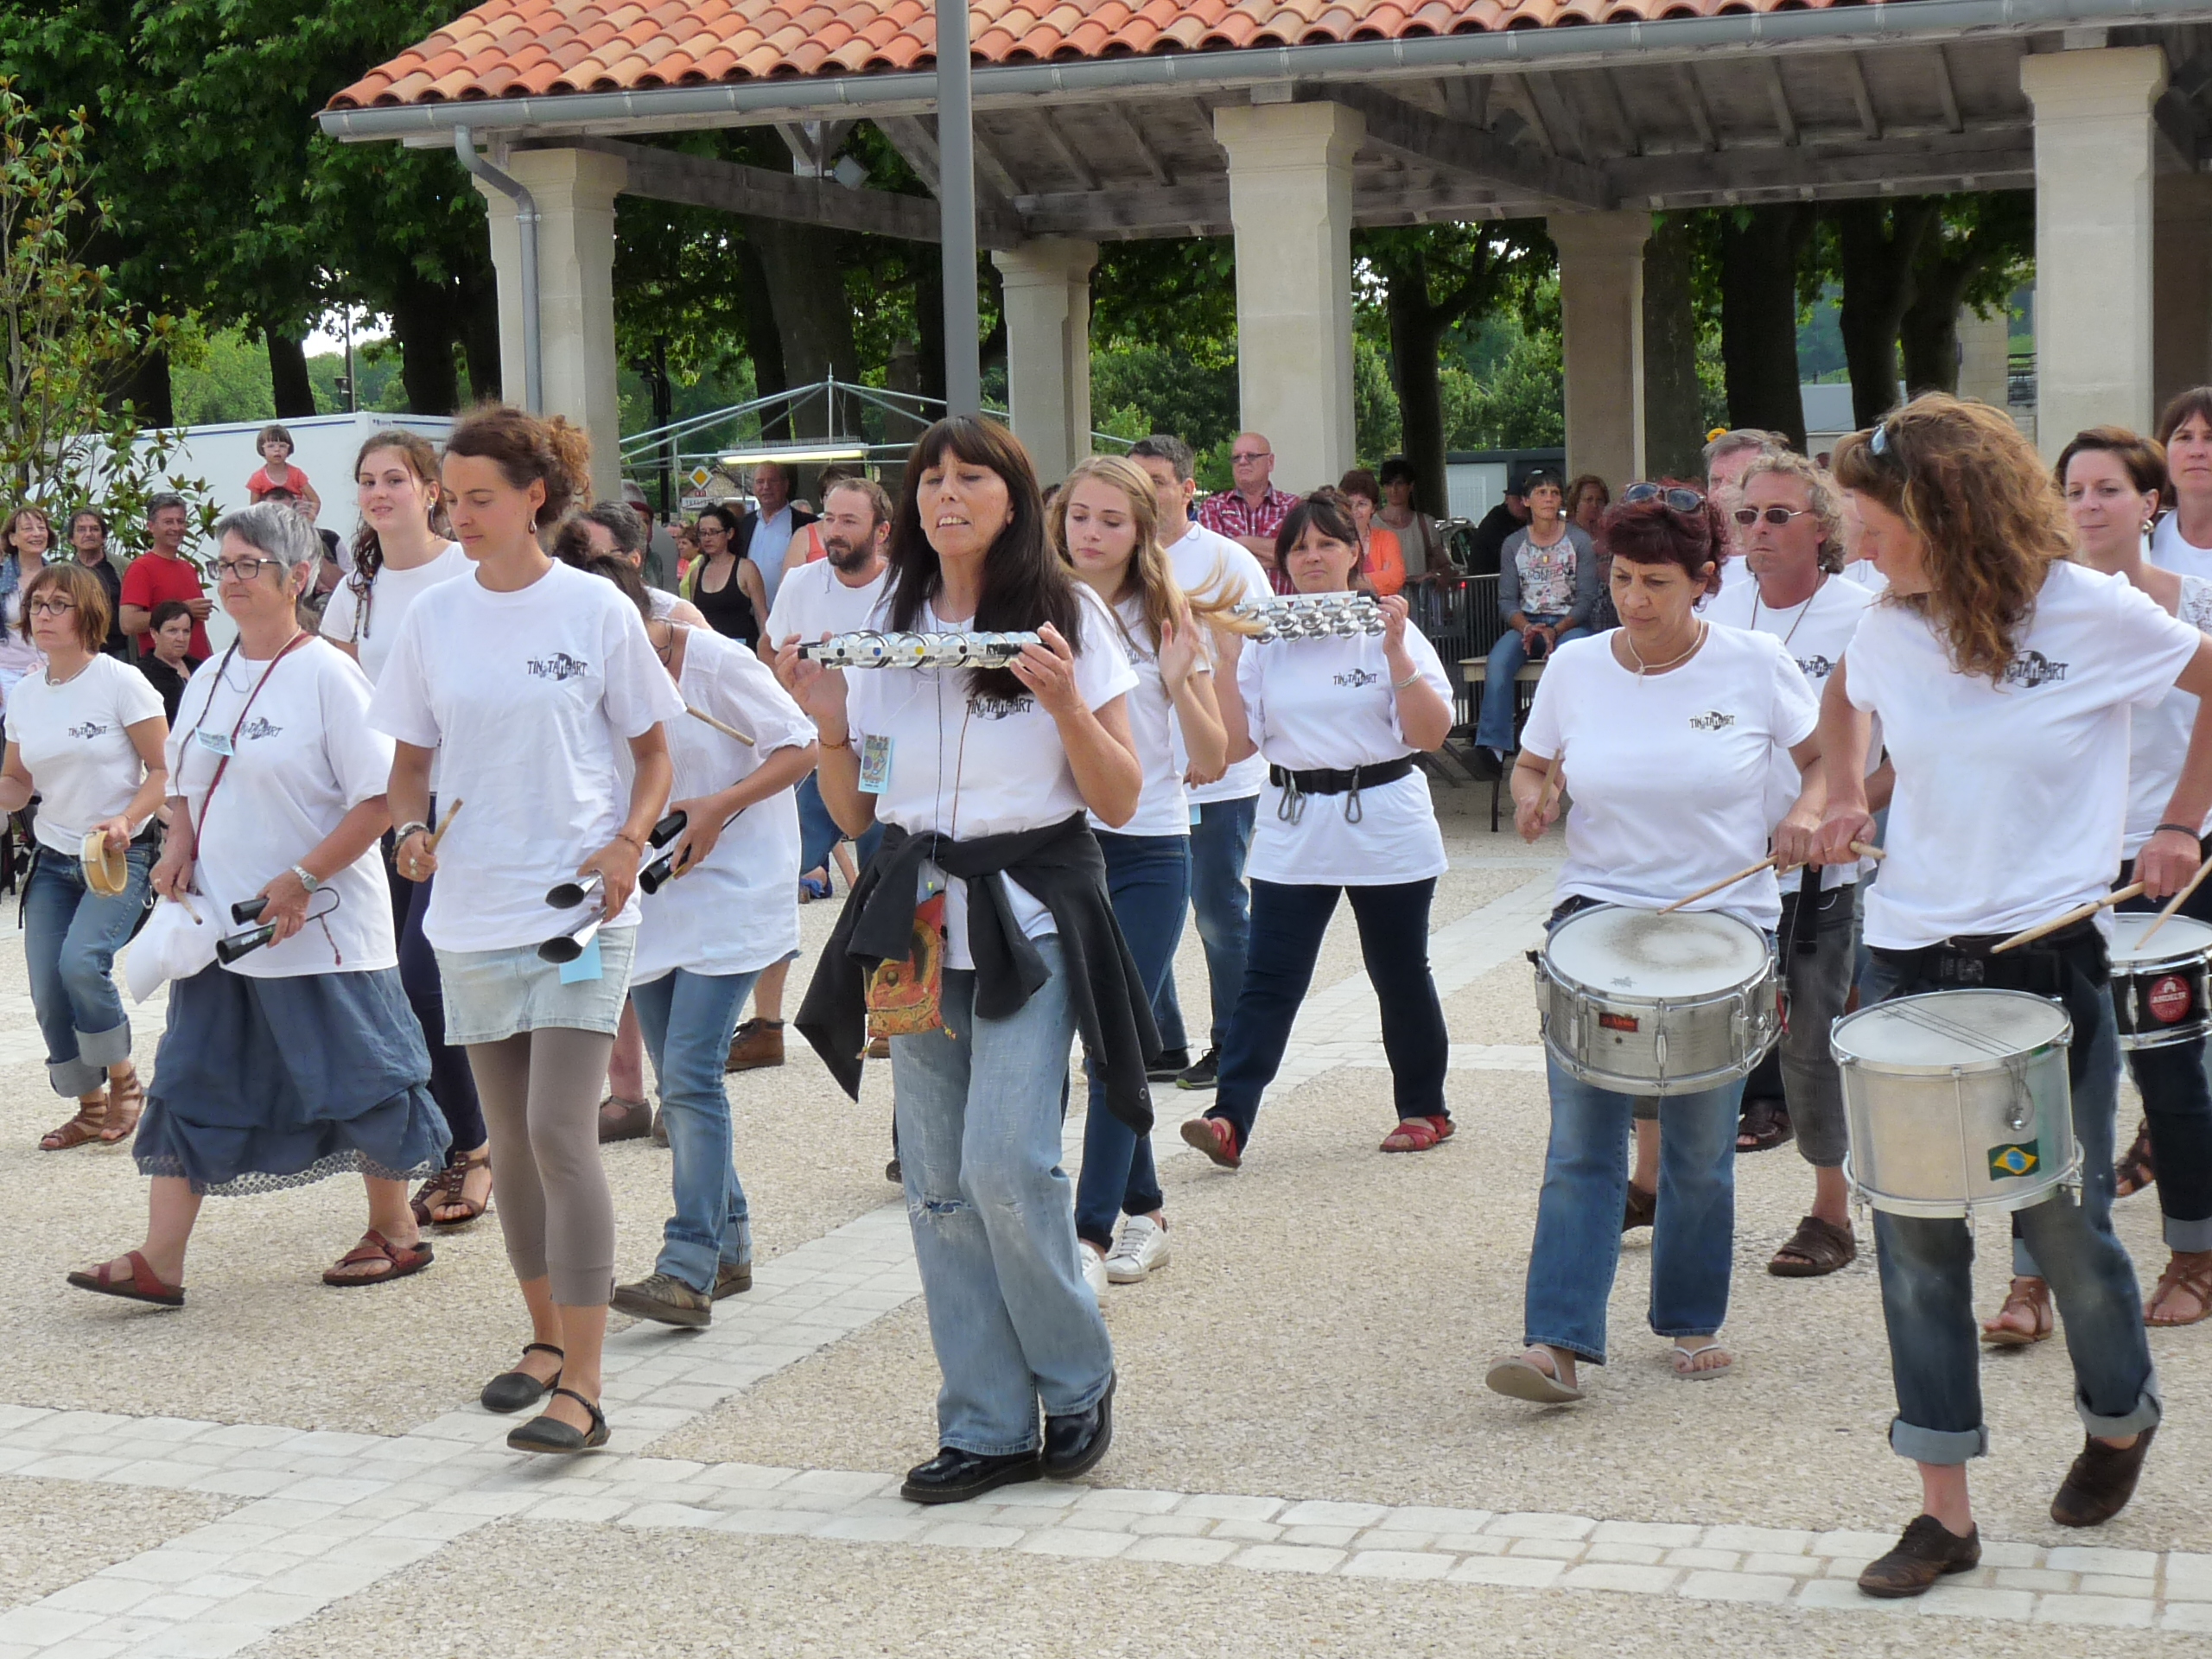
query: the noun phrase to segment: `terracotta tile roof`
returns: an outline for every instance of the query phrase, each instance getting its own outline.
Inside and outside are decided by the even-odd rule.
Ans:
[[[684,86],[765,78],[927,69],[934,64],[933,6],[923,0],[488,0],[335,95],[333,109]],[[1820,7],[1837,0],[972,0],[971,45],[977,65],[1010,64],[1158,53],[1330,42]]]

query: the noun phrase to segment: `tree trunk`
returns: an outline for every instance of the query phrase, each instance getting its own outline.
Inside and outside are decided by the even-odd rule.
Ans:
[[[1643,300],[1646,466],[1651,477],[1696,477],[1701,466],[1702,395],[1697,368],[1698,322],[1694,302],[1689,226],[1678,215],[1668,215],[1644,245]]]
[[[116,408],[127,402],[132,404],[140,424],[148,429],[170,428],[176,424],[172,390],[170,363],[165,352],[151,352],[142,358],[127,378],[117,386],[109,401]]]
[[[1416,255],[1409,265],[1389,275],[1386,288],[1386,312],[1401,413],[1402,451],[1417,475],[1414,504],[1419,511],[1434,515],[1445,511],[1446,470],[1439,353],[1447,322],[1443,312],[1428,299],[1427,262]]]
[[[1756,207],[1727,214],[1721,226],[1722,355],[1731,424],[1780,431],[1802,450],[1805,442],[1802,394],[1796,354],[1796,279],[1798,262],[1814,225],[1813,210],[1805,203]]]
[[[942,265],[933,248],[925,250],[916,272],[915,296],[918,330],[918,391],[941,406],[946,396],[945,343],[944,327],[944,294]]]
[[[1839,232],[1842,285],[1839,320],[1853,391],[1853,418],[1862,429],[1880,420],[1898,401],[1898,329],[1914,298],[1914,267],[1921,240],[1936,217],[1937,203],[1924,198],[1889,204],[1870,200],[1842,202],[1829,209]]]
[[[477,275],[463,275],[459,280],[460,312],[458,331],[468,383],[467,396],[472,404],[497,403],[503,396],[500,334],[495,277],[487,270]]]
[[[270,369],[275,410],[278,419],[311,416],[317,413],[312,385],[308,372],[303,346],[301,340],[264,326],[264,333]]]
[[[758,232],[765,221],[746,219],[746,237],[732,247],[734,283],[745,315],[744,329],[747,354],[753,366],[756,397],[766,397],[789,390],[783,339],[777,324],[771,287],[763,263]],[[762,419],[762,435],[772,440],[789,439],[792,433],[787,413],[780,407]]]
[[[1957,392],[1961,358],[1957,325],[1966,288],[1977,271],[1974,260],[1924,260],[1915,275],[1916,295],[1901,320],[1900,334],[1904,381],[1909,396],[1928,390]]]
[[[461,397],[454,351],[456,326],[462,317],[446,289],[415,279],[405,283],[391,296],[392,334],[401,351],[401,378],[410,411],[419,414],[444,415],[457,412]]]
[[[747,229],[760,254],[789,385],[794,388],[818,383],[833,373],[842,381],[858,378],[852,310],[842,283],[842,235],[817,226],[783,221],[754,221]],[[810,436],[834,436],[837,416],[828,400],[817,397],[803,403],[793,419],[794,431]]]

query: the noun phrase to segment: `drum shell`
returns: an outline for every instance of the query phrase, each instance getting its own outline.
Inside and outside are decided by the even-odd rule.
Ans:
[[[2212,960],[2200,952],[2182,950],[2170,957],[2112,962],[2111,985],[2119,1046],[2124,1051],[2154,1048],[2203,1039],[2212,1028]],[[2170,1020],[2153,1012],[2179,993],[2186,993],[2186,1007]]]
[[[1540,1021],[1548,1053],[1569,1075],[1591,1086],[1633,1096],[1669,1097],[1705,1092],[1750,1074],[1780,1035],[1777,969],[1770,951],[1762,974],[1733,987],[1700,996],[1668,998],[1634,996],[1582,983],[1557,968],[1546,953],[1537,959],[1536,982]]]
[[[1913,1217],[1969,1218],[1976,1210],[2015,1211],[2039,1204],[2078,1179],[2081,1161],[2072,1124],[2068,1064],[2072,1033],[2070,1020],[2056,1039],[2018,1053],[1955,1065],[1918,1065],[1867,1061],[1847,1049],[1851,1023],[1885,1008],[1963,995],[2029,996],[2029,992],[1938,993],[1883,1002],[1837,1020],[1830,1048],[1840,1069],[1848,1138],[1844,1172],[1860,1196],[1878,1210]],[[2035,1169],[2018,1177],[1992,1173],[1992,1154],[2031,1141],[2038,1149]]]

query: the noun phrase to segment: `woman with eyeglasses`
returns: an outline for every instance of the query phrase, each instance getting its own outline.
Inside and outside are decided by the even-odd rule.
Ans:
[[[0,529],[0,709],[3,709],[16,683],[41,665],[38,648],[23,626],[22,599],[29,576],[45,564],[54,542],[50,521],[41,508],[27,505],[15,510]]]
[[[680,596],[695,605],[715,632],[756,648],[769,607],[761,572],[752,560],[736,552],[739,517],[732,508],[713,505],[702,512],[694,528],[701,551],[679,585]]]
[[[169,820],[152,888],[211,918],[224,936],[268,928],[267,943],[175,982],[134,1157],[150,1183],[149,1230],[140,1248],[67,1279],[81,1290],[167,1306],[183,1305],[185,1255],[204,1198],[275,1191],[357,1171],[367,1187],[369,1230],[322,1278],[340,1288],[389,1282],[418,1273],[433,1261],[408,1205],[407,1183],[442,1167],[449,1137],[428,1088],[429,1058],[398,979],[395,932],[378,841],[390,819],[385,794],[392,746],[368,727],[369,683],[356,664],[299,626],[296,603],[321,555],[320,539],[290,507],[267,503],[230,514],[215,525],[219,602],[238,628],[235,644],[194,675],[167,747]]]
[[[1691,487],[1640,481],[1629,486],[1600,524],[1620,628],[1563,646],[1541,681],[1511,780],[1519,834],[1534,842],[1556,817],[1560,790],[1573,796],[1552,925],[1598,904],[1656,912],[1762,860],[1772,846],[1786,864],[1804,862],[1821,799],[1815,697],[1780,639],[1712,624],[1697,614],[1697,602],[1717,590],[1729,538],[1719,508]],[[1552,1125],[1525,1294],[1524,1352],[1498,1360],[1486,1377],[1494,1392],[1547,1405],[1585,1398],[1577,1364],[1606,1363],[1606,1312],[1621,1246],[1634,1096],[1582,1081],[1548,1058]],[[1728,1307],[1733,1238],[1733,1173],[1742,1078],[1713,1089],[1660,1099],[1661,1147],[1648,1318],[1678,1378],[1700,1382],[1727,1375],[1734,1358],[1718,1337]],[[1765,869],[1691,901],[1688,909],[1721,912],[1771,934],[1780,916],[1777,877]],[[1765,801],[1783,758],[1805,774],[1802,796],[1776,827]]]
[[[1476,734],[1477,748],[1491,766],[1502,769],[1513,744],[1517,698],[1515,678],[1527,662],[1544,660],[1560,645],[1584,636],[1598,599],[1598,560],[1591,537],[1567,520],[1561,480],[1552,471],[1532,473],[1525,486],[1530,521],[1507,538],[1501,551],[1497,596],[1504,628],[1490,652]]]
[[[2050,1507],[2056,1523],[2079,1528],[2104,1522],[2128,1503],[2162,1414],[2133,1264],[2112,1229],[2113,1144],[2119,1060],[2103,922],[2085,920],[1999,957],[1992,949],[2006,936],[2107,895],[2118,872],[2127,817],[2132,713],[2157,707],[2175,687],[2201,698],[2212,691],[2212,641],[2125,581],[2072,561],[2076,537],[2049,471],[2001,410],[1929,393],[1837,445],[1834,474],[1856,502],[1865,545],[1891,581],[1886,598],[1869,610],[1826,690],[1821,739],[1832,764],[1819,848],[1824,861],[1846,861],[1873,828],[1861,783],[1872,715],[1897,772],[1881,875],[1868,893],[1864,932],[1872,959],[1859,984],[1865,1003],[1970,983],[2057,999],[2070,1016],[2070,1114],[2082,1161],[2080,1198],[2062,1187],[2017,1214],[2021,1240],[2063,1313],[2083,1446]],[[1919,1466],[1923,1506],[1894,1548],[1861,1573],[1860,1588],[1877,1597],[1915,1596],[1980,1559],[1965,1465],[1986,1451],[1973,1297],[1974,1232],[1964,1221],[1877,1211],[1873,1220],[1897,1405],[1889,1441]],[[2134,873],[2154,900],[2183,887],[2200,863],[2199,832],[2212,810],[2212,728],[2199,709],[2174,786],[2135,858]]]

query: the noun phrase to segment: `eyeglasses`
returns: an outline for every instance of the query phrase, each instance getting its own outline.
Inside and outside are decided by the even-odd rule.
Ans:
[[[1706,499],[1694,491],[1682,487],[1666,487],[1652,482],[1637,482],[1624,489],[1620,499],[1623,505],[1630,505],[1662,499],[1667,507],[1678,512],[1691,513],[1703,512]]]
[[[27,608],[32,614],[59,617],[72,613],[79,608],[73,602],[61,599],[40,598],[31,601]]]
[[[1268,450],[1244,453],[1232,452],[1230,457],[1232,463],[1238,464],[1250,463],[1268,459],[1271,456],[1271,451]]]
[[[1763,510],[1748,506],[1741,506],[1734,510],[1732,516],[1738,525],[1748,528],[1764,519],[1768,524],[1778,527],[1786,526],[1796,518],[1809,514],[1812,509],[1791,510],[1770,505]]]
[[[218,560],[215,568],[220,579],[250,582],[256,580],[264,567],[275,567],[282,570],[281,562],[274,559],[249,557],[228,561]]]

